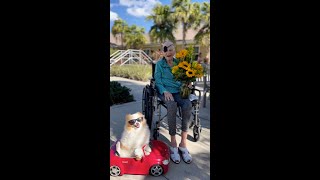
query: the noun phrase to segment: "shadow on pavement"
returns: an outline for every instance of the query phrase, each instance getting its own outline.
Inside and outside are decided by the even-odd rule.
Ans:
[[[128,81],[118,80],[114,80],[118,82],[123,86],[125,86],[129,88],[130,90],[131,88],[130,95],[131,93],[134,97],[134,100],[137,101],[141,101],[142,99],[143,89],[145,86],[145,84],[150,84],[147,82],[143,82],[139,83]]]
[[[164,175],[159,177],[145,176],[126,175],[117,179],[162,179],[168,179],[172,180],[179,179],[205,180],[210,179],[210,117],[210,103],[208,103],[206,108],[200,107],[199,116],[201,120],[202,132],[201,130],[200,139],[198,142],[194,142],[193,134],[193,130],[189,128],[188,135],[188,144],[190,152],[192,152],[193,161],[191,164],[187,164],[181,160],[180,164],[175,164],[170,161],[169,167],[169,171]],[[142,104],[141,104],[143,89],[148,82],[138,82],[119,78],[114,80],[131,89],[130,93],[134,96],[135,100],[134,102],[110,106],[110,130],[105,132],[105,138],[110,141],[110,146],[117,140],[120,138],[124,127],[125,115],[129,113],[142,112]],[[167,118],[164,118],[161,122],[160,131],[160,135],[158,139],[162,141],[168,145],[170,145],[170,136],[168,133],[168,127]],[[180,128],[181,126],[181,120],[177,119],[177,142],[179,143],[180,136],[181,132]],[[164,107],[162,107],[162,117],[167,113]],[[153,121],[156,121],[158,117],[154,117]]]

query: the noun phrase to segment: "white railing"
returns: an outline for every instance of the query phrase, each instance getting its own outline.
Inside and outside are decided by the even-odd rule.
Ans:
[[[205,81],[210,82],[210,75],[204,75],[204,76],[200,78],[196,78],[196,81],[199,82],[203,82],[205,77],[206,79],[207,80]]]
[[[199,87],[201,87],[203,96],[202,97],[203,106],[205,109],[206,105],[206,100],[208,91],[210,94],[210,69],[208,68],[206,73],[205,73],[203,77],[199,78],[196,79],[196,82],[194,82],[194,86],[195,85]]]
[[[143,51],[141,50],[129,49],[127,50],[119,50],[114,53],[111,55],[110,56],[110,67],[115,64],[117,63],[121,66],[125,64],[148,64],[152,63],[152,59]]]
[[[206,78],[206,82],[210,82],[210,68],[208,64],[206,71],[206,72],[203,77],[199,78],[196,79],[197,82],[203,82],[204,80],[204,78]]]

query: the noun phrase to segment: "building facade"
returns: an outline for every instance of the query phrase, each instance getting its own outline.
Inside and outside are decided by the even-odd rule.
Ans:
[[[191,29],[187,31],[186,36],[186,42],[187,46],[192,45],[193,45],[194,49],[194,55],[198,55],[201,51],[202,57],[203,58],[208,58],[208,63],[210,63],[210,51],[209,47],[207,47],[197,44],[193,41],[195,34],[196,36],[197,31]],[[153,59],[156,57],[152,54],[162,48],[161,44],[159,43],[152,43],[150,39],[149,34],[145,34],[145,35],[147,42],[143,47],[142,50]],[[176,49],[176,52],[182,50],[183,46],[183,40],[182,28],[178,28],[174,33],[175,38],[176,40],[175,45]],[[115,38],[110,32],[110,47],[113,48],[120,48],[121,46],[121,40],[120,35]]]

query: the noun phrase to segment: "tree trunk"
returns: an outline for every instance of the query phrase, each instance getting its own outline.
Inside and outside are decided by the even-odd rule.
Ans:
[[[208,62],[206,63],[210,64],[211,54],[210,55],[208,58]],[[207,49],[210,54],[210,43]]]
[[[121,50],[123,50],[123,43],[122,32],[120,33],[121,39]]]
[[[182,30],[183,36],[183,48],[186,48],[186,39],[185,41],[186,35],[186,25],[187,24],[183,23],[183,32]]]

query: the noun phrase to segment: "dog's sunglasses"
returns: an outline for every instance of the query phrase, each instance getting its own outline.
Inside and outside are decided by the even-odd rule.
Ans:
[[[131,125],[134,125],[136,121],[140,122],[144,119],[141,117],[140,118],[134,119],[133,119],[127,122]]]

